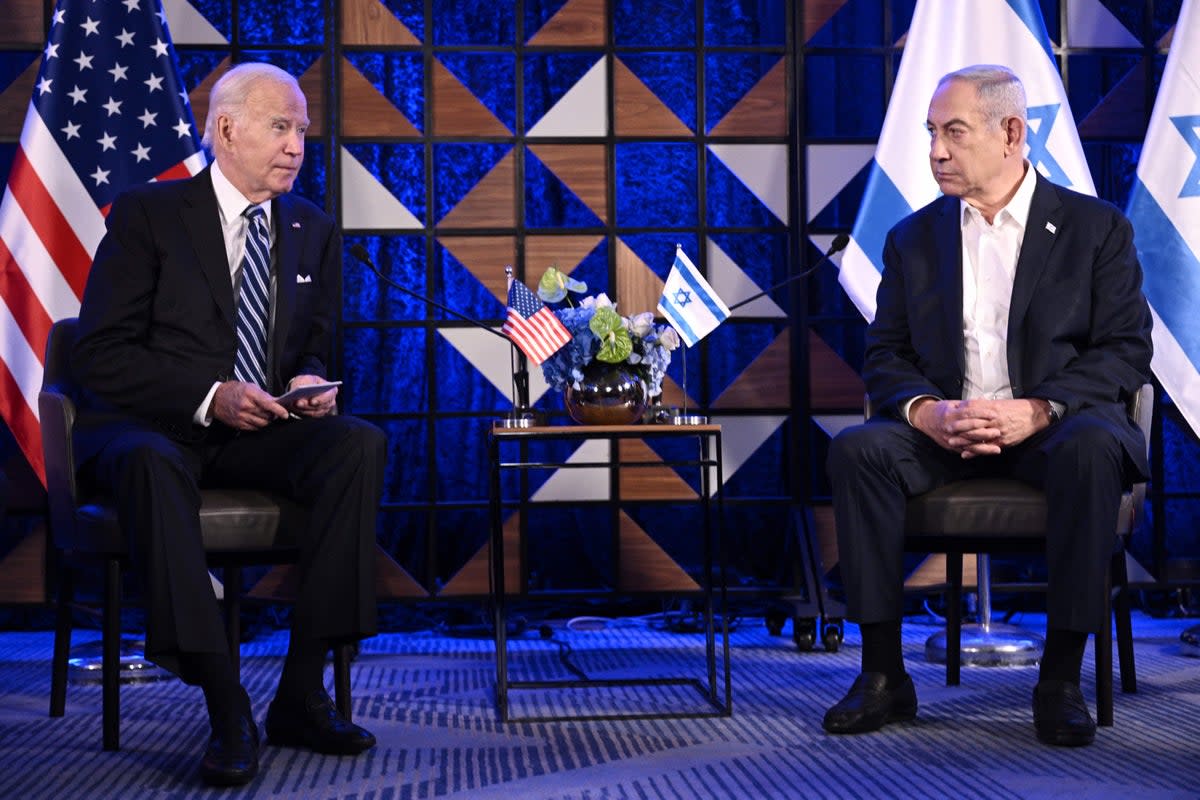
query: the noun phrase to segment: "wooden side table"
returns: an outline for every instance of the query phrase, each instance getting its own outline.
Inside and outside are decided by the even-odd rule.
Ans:
[[[490,526],[489,553],[491,579],[489,588],[494,614],[497,707],[501,721],[546,721],[592,719],[633,719],[731,716],[732,710],[728,624],[726,614],[726,559],[720,530],[724,504],[718,491],[722,484],[721,426],[713,424],[699,425],[545,426],[517,429],[494,427],[488,431]],[[501,495],[501,474],[505,471],[554,470],[566,468],[608,469],[611,505],[620,506],[620,470],[663,466],[694,469],[699,473],[703,560],[698,593],[703,607],[706,653],[706,680],[695,677],[678,677],[545,680],[511,680],[508,673],[507,620],[502,509],[506,504],[526,508],[532,503],[525,496],[508,502]],[[510,716],[509,691],[524,689],[573,689],[594,687],[673,686],[692,686],[706,702],[706,708],[698,711],[609,713],[590,715],[522,717],[516,720]],[[528,459],[528,445],[536,442],[602,440],[609,444],[607,461],[542,461]],[[621,462],[617,447],[622,439],[662,439],[694,442],[694,456],[651,462]],[[720,605],[722,680],[718,681],[715,605]],[[716,520],[712,505],[716,493]]]

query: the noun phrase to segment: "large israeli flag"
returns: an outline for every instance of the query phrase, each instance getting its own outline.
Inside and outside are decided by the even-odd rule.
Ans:
[[[918,0],[866,189],[841,266],[840,282],[860,311],[869,321],[874,317],[876,291],[883,266],[882,253],[886,234],[896,222],[935,199],[940,194],[928,162],[929,136],[925,127],[930,99],[941,76],[971,64],[989,63],[1010,67],[1024,83],[1028,104],[1028,159],[1051,181],[1091,195],[1095,192],[1038,3],[1034,0]]]
[[[1174,31],[1163,79],[1157,96],[1127,211],[1135,230],[1135,243],[1144,272],[1144,290],[1153,311],[1154,373],[1193,431],[1200,433],[1200,312],[1200,197],[1200,46],[1200,2],[1184,0]]]

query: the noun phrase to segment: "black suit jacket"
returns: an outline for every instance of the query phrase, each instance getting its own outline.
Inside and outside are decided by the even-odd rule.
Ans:
[[[148,423],[180,442],[198,442],[212,430],[193,424],[192,417],[214,382],[231,379],[236,349],[236,304],[211,175],[208,169],[189,179],[142,185],[123,194],[111,206],[105,235],[93,261],[80,311],[79,337],[72,359],[73,373],[84,389],[76,432],[76,456],[80,463],[102,447],[116,422]],[[335,326],[341,306],[341,239],[333,220],[310,202],[290,194],[273,200],[273,265],[276,284],[267,389],[276,394],[297,374],[328,375]]]
[[[1121,442],[1138,478],[1148,475],[1143,436],[1126,415],[1125,401],[1150,379],[1151,315],[1141,290],[1142,273],[1133,244],[1133,230],[1124,216],[1109,203],[1059,187],[1038,175],[1015,275],[1007,332],[1008,368],[1014,396],[1043,398],[1064,403],[1069,414],[1088,414],[1103,419]],[[959,198],[943,196],[898,223],[887,236],[884,253],[885,267],[877,294],[877,313],[867,332],[864,377],[873,406],[898,418],[903,402],[923,393],[949,399],[961,399],[964,370],[962,315],[962,246]]]

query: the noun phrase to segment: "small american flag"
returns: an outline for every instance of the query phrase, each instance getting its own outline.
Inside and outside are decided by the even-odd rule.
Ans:
[[[508,285],[508,306],[506,319],[502,329],[530,360],[539,365],[571,340],[571,334],[553,312],[542,303],[540,299],[521,282],[510,278]]]
[[[105,231],[105,215],[115,196],[129,186],[153,180],[186,177],[200,171],[205,165],[186,93],[178,75],[160,0],[125,0],[99,3],[80,0],[60,0],[51,20],[49,36],[0,209],[0,411],[35,472],[45,480],[36,402],[42,378],[45,343],[52,321],[77,315],[91,260]]]

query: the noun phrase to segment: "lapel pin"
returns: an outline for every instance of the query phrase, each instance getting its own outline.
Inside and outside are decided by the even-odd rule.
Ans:
[[[292,222],[290,226],[294,229],[300,229],[302,225],[298,222]]]
[[[1057,227],[1052,223],[1047,221],[1045,228],[1048,232],[1052,234],[1056,233]]]

